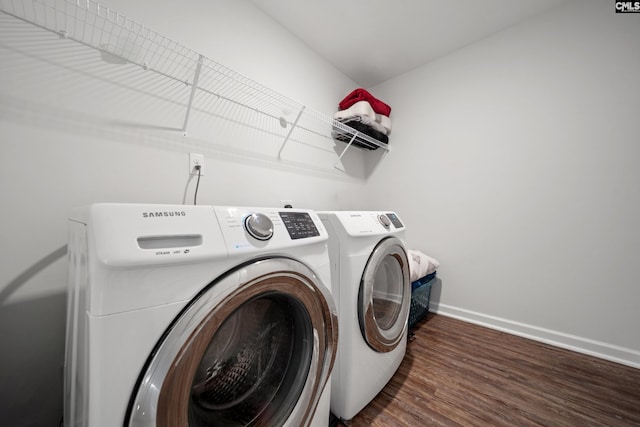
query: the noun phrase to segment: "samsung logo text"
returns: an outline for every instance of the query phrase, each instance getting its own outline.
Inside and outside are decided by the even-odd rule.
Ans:
[[[186,212],[184,211],[158,211],[156,212],[143,212],[142,215],[143,218],[160,217],[181,217],[186,216]]]

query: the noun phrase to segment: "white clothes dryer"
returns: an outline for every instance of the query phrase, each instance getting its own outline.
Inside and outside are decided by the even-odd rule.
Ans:
[[[369,403],[384,387],[396,371],[405,356],[408,318],[410,307],[411,289],[408,260],[405,248],[405,226],[394,212],[360,212],[338,211],[334,212],[317,212],[329,234],[333,297],[337,306],[340,325],[340,338],[337,357],[332,379],[331,409],[334,415],[343,420],[350,420]]]
[[[338,332],[336,312],[330,291],[330,272],[326,231],[314,211],[177,205],[98,204],[76,210],[70,219],[68,254],[69,284],[65,370],[64,424],[68,426],[242,426],[246,425],[327,426],[329,417],[330,375],[335,359]]]

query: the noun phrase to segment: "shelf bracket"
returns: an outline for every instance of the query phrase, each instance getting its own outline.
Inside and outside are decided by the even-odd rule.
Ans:
[[[290,137],[298,122],[303,112],[304,112],[305,106],[302,106],[295,120],[292,124],[290,129],[285,138],[278,152],[278,159],[282,158],[281,157],[281,154]]]
[[[356,131],[351,138],[349,142],[339,156],[335,164],[334,163],[334,168],[338,168],[337,167],[340,162],[342,158],[346,152],[350,147],[356,138],[359,132],[357,131]]]
[[[199,78],[203,62],[203,55],[199,54],[198,60],[196,68],[192,85],[186,113],[182,130],[184,136],[186,136],[186,132],[190,114],[191,109],[197,88]]]

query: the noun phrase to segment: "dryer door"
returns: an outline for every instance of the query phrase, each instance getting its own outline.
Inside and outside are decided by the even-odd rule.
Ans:
[[[305,426],[309,424],[333,366],[337,340],[337,317],[331,296],[312,271],[299,262],[285,258],[273,258],[253,262],[228,273],[208,286],[178,317],[165,333],[150,357],[130,403],[126,422],[132,426],[231,426],[264,425]]]
[[[388,352],[396,348],[405,335],[410,306],[411,290],[407,256],[402,242],[393,236],[380,241],[368,260],[362,276],[359,292],[358,310],[361,332],[368,345],[373,349],[379,352]]]

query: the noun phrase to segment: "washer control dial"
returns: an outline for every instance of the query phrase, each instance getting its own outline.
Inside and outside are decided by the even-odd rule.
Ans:
[[[391,223],[387,216],[383,214],[382,214],[378,216],[378,220],[384,227],[388,229],[389,228]]]
[[[245,217],[244,222],[244,227],[247,232],[253,237],[258,240],[265,241],[270,239],[273,235],[273,222],[265,215],[261,213],[253,213]]]

